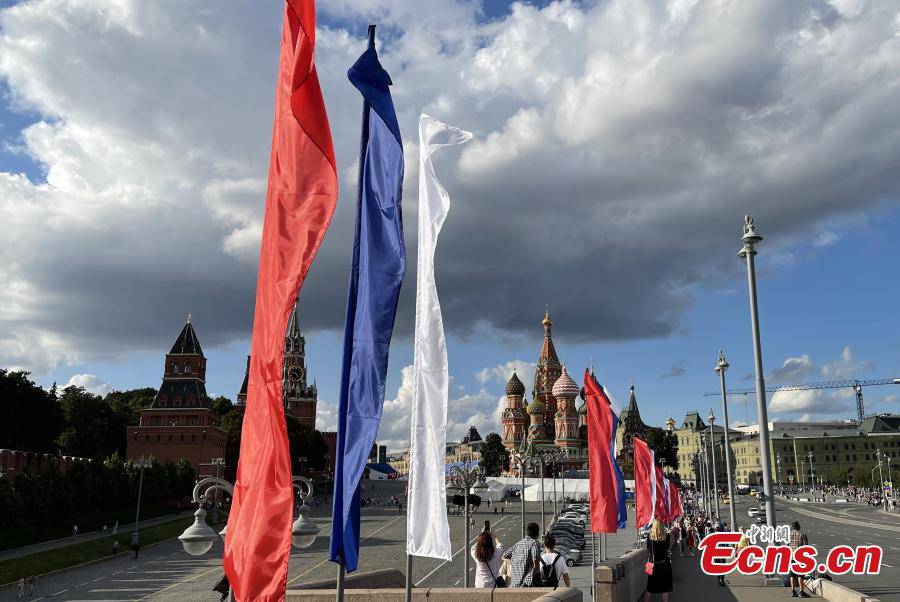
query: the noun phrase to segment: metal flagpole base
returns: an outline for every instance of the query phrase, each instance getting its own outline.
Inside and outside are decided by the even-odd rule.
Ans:
[[[336,590],[336,598],[337,602],[343,602],[344,598],[344,591],[345,569],[344,565],[341,563],[338,568],[338,572]]]
[[[412,574],[413,556],[407,552],[406,573],[405,598],[405,602],[411,602],[412,598]]]

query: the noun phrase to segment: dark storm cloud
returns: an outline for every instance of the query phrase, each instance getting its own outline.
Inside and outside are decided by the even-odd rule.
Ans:
[[[743,213],[752,212],[765,239],[759,265],[768,270],[776,249],[787,250],[815,227],[842,214],[863,212],[896,200],[900,186],[897,164],[900,145],[900,41],[892,2],[871,2],[857,12],[822,2],[685,4],[669,9],[655,3],[613,1],[590,7],[558,2],[543,10],[520,4],[502,22],[480,23],[465,3],[431,0],[427,4],[399,1],[379,8],[379,17],[391,27],[383,34],[382,59],[395,81],[393,92],[408,153],[404,205],[410,271],[401,296],[397,333],[408,337],[413,323],[417,160],[416,123],[421,109],[477,134],[473,143],[438,156],[437,170],[454,200],[435,258],[446,328],[460,336],[533,331],[547,303],[552,306],[556,330],[571,340],[626,340],[672,335],[697,294],[741,279],[737,250]],[[166,346],[187,312],[193,312],[206,347],[249,337],[263,200],[280,13],[223,4],[207,11],[167,2],[112,6],[97,0],[48,19],[53,3],[35,2],[0,12],[0,68],[17,102],[47,117],[24,133],[22,143],[47,172],[47,186],[0,173],[0,219],[12,232],[0,254],[0,277],[10,285],[0,292],[0,364],[37,367]],[[363,47],[356,28],[351,33],[322,21],[317,57],[336,146],[342,193],[332,226],[303,290],[306,329],[341,329],[348,275],[360,101],[344,74]],[[371,18],[369,4],[339,1],[322,12],[340,24]]]

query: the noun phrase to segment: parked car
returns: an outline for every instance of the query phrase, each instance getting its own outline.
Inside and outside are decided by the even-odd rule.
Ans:
[[[756,517],[756,522],[759,524],[763,524],[767,522],[767,516],[765,511],[763,510],[758,513]]]

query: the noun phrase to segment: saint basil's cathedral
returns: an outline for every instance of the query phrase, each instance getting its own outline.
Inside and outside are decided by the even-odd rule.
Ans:
[[[534,383],[530,404],[526,398],[526,388],[515,371],[505,386],[506,406],[501,414],[504,446],[510,451],[533,457],[550,452],[555,452],[556,462],[567,476],[585,476],[578,471],[588,471],[587,430],[587,410],[584,391],[573,379],[558,358],[552,337],[552,321],[548,311],[542,322],[544,333],[543,343],[535,370]],[[617,435],[619,452],[628,453],[633,435],[642,436],[647,427],[641,421],[632,385],[628,406],[620,415],[620,425]],[[517,474],[516,466],[511,466],[508,474]],[[580,397],[580,405],[575,404]],[[545,471],[549,468],[545,461]]]

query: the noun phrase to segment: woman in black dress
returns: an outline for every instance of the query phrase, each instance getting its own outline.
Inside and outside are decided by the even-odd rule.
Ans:
[[[669,593],[673,590],[672,568],[669,554],[670,548],[670,539],[659,520],[654,518],[647,541],[648,555],[648,562],[653,561],[653,572],[648,577],[646,589],[643,598],[644,602],[649,602],[653,593],[661,593],[663,602],[668,602]]]

